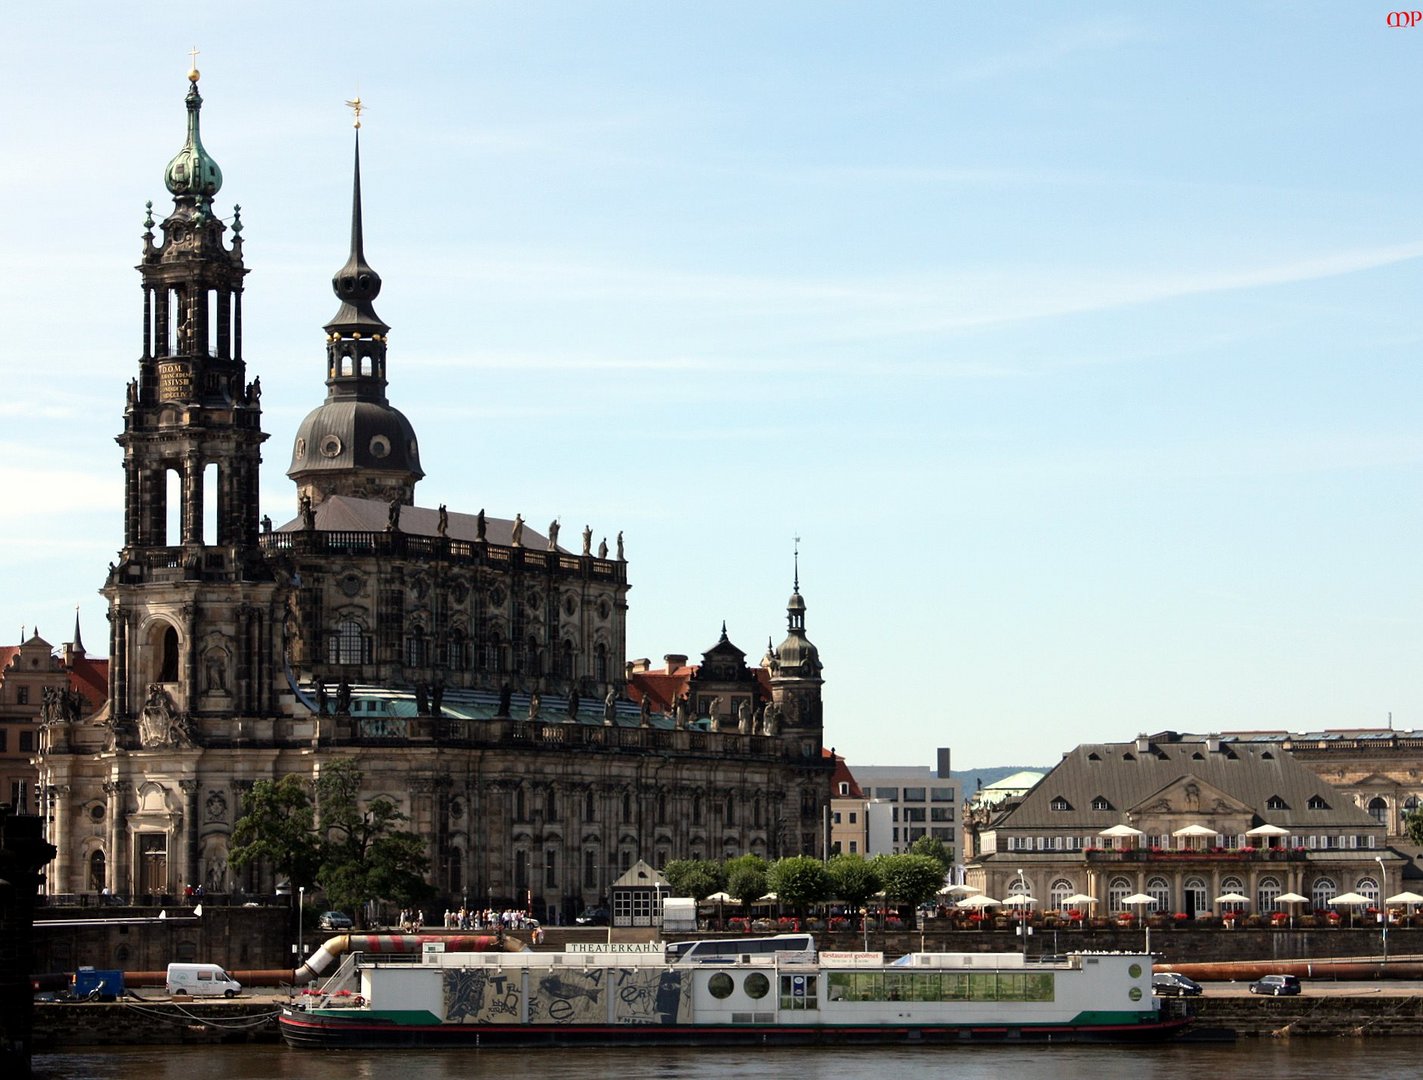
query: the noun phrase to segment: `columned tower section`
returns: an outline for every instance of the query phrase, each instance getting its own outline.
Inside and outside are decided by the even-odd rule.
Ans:
[[[247,383],[242,348],[243,261],[239,207],[233,207],[230,244],[223,243],[228,229],[213,207],[223,175],[200,141],[198,71],[189,74],[186,142],[167,167],[165,181],[174,203],[156,240],[150,202],[140,270],[143,291],[142,348],[138,376],[129,383],[122,435],[125,477],[124,545],[103,592],[110,603],[110,713],[116,749],[194,744],[204,736],[200,719],[265,714],[271,703],[273,584],[257,542],[261,446],[260,379]]]

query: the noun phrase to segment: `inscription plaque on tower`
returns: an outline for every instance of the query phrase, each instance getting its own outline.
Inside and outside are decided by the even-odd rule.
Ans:
[[[191,372],[187,364],[178,362],[160,363],[158,370],[158,387],[160,400],[185,400],[191,396],[192,384]]]

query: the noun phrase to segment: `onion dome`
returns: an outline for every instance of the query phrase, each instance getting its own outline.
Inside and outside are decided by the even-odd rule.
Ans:
[[[222,187],[222,174],[220,168],[207,152],[201,142],[199,121],[202,99],[198,91],[199,72],[195,69],[189,73],[190,86],[186,99],[188,118],[185,146],[169,162],[165,175],[166,186],[174,196],[194,198],[200,202],[208,202]]]

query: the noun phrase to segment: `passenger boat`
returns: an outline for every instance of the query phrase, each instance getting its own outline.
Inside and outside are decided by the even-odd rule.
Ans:
[[[297,1047],[353,1047],[570,1045],[923,1044],[974,1042],[1133,1042],[1169,1039],[1190,1022],[1186,1017],[1162,1015],[1152,994],[1150,957],[1141,954],[1079,953],[1032,962],[1019,954],[913,953],[888,963],[881,953],[776,952],[678,962],[659,946],[652,952],[443,952],[428,946],[421,957],[362,954],[348,955],[339,972],[304,1003],[284,1006],[278,1023],[286,1042]]]

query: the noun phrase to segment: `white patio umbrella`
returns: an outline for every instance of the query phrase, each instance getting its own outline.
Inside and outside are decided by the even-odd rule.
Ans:
[[[1112,838],[1124,838],[1141,837],[1145,835],[1143,831],[1134,828],[1123,823],[1112,826],[1107,829],[1101,830],[1097,835]]]
[[[1063,903],[1071,905],[1089,905],[1098,903],[1097,898],[1086,894],[1079,893],[1068,896],[1063,899]]]
[[[1411,905],[1416,904],[1423,904],[1423,896],[1410,891],[1406,891],[1384,899],[1385,903],[1398,904],[1398,903]]]
[[[1136,893],[1123,898],[1122,903],[1135,907],[1140,907],[1157,903],[1156,898],[1143,893]],[[1145,925],[1145,952],[1150,956],[1150,925]]]
[[[1370,899],[1356,892],[1347,892],[1335,896],[1329,901],[1330,905],[1344,905],[1355,908],[1372,903]],[[1351,926],[1356,913],[1351,911],[1350,916]]]
[[[1268,848],[1270,840],[1290,835],[1290,830],[1268,823],[1266,823],[1246,831],[1246,836],[1265,840]]]
[[[1291,905],[1291,909],[1289,917],[1290,925],[1293,928],[1294,918],[1294,914],[1293,905],[1301,903],[1308,903],[1310,899],[1299,894],[1291,892],[1286,892],[1275,897],[1276,903],[1286,903]]]
[[[976,887],[965,884],[953,884],[945,886],[939,890],[939,895],[954,896],[965,896],[977,893],[981,893],[982,890]]]
[[[1246,903],[1250,902],[1250,898],[1237,892],[1230,892],[1215,897],[1214,903],[1229,903],[1233,904]]]
[[[1004,906],[1030,906],[1038,902],[1036,898],[1026,894],[1016,893],[1005,898],[1002,902]]]
[[[975,909],[981,909],[993,906],[1001,906],[1001,902],[993,898],[983,894],[977,894],[966,898],[958,902],[956,906],[960,908]]]
[[[732,901],[734,898],[729,894],[724,891],[719,891],[709,895],[705,898],[707,902],[723,903]]]
[[[1212,837],[1217,835],[1217,831],[1211,827],[1199,824],[1191,824],[1180,829],[1173,831],[1172,836],[1177,837]]]

